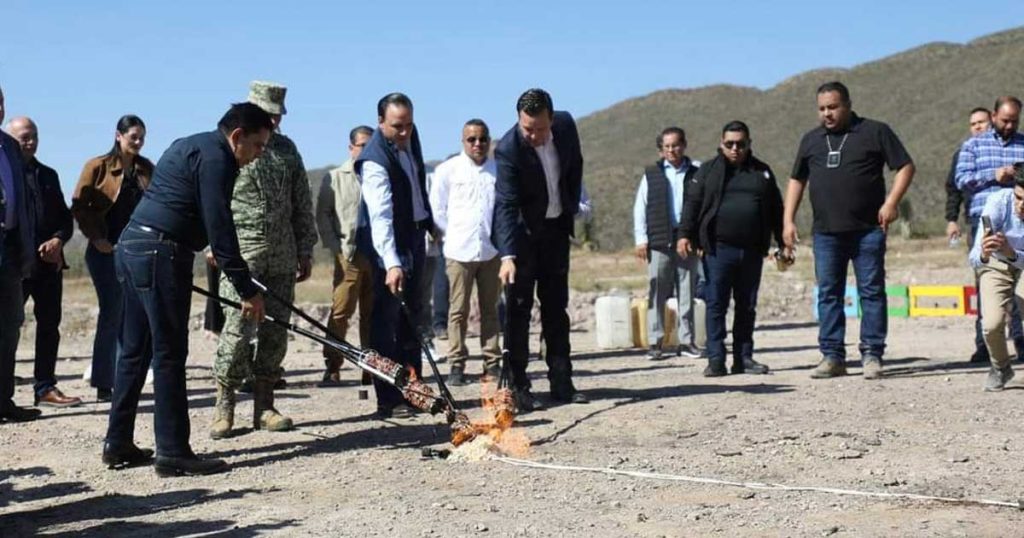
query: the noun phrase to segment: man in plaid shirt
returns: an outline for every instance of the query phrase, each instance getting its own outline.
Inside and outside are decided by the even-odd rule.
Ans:
[[[955,177],[957,187],[971,198],[968,217],[971,227],[971,237],[977,237],[981,214],[990,196],[1014,185],[1014,163],[1024,162],[1024,136],[1018,132],[1022,103],[1017,97],[1004,96],[997,99],[992,113],[992,125],[990,129],[964,142],[958,156]],[[1010,328],[1019,360],[1024,360],[1024,336],[1018,307],[1014,301],[1012,305],[1012,318]],[[984,363],[989,362],[988,351],[984,346],[979,345],[970,362]],[[980,314],[976,326],[976,339],[979,343],[983,341],[981,337],[982,322]]]

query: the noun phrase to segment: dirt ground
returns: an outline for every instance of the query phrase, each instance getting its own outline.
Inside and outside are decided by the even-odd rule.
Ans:
[[[458,463],[421,457],[422,447],[446,447],[447,429],[437,416],[382,422],[372,418],[373,398],[359,401],[356,371],[343,369],[346,387],[316,388],[322,366],[319,350],[305,340],[293,340],[286,361],[288,388],[278,393],[279,408],[295,419],[297,430],[285,433],[251,432],[251,398],[242,398],[238,412],[242,435],[216,442],[207,437],[214,397],[210,374],[214,342],[195,331],[188,371],[193,448],[198,452],[228,459],[232,471],[204,478],[158,479],[149,467],[109,472],[99,461],[108,405],[98,403],[81,378],[90,354],[89,296],[80,294],[70,306],[58,370],[61,388],[68,394],[88,396],[88,403],[78,408],[46,411],[36,423],[0,425],[0,536],[463,536],[1024,536],[1024,514],[1016,509],[805,492],[785,492],[574,471],[524,468],[497,461]],[[677,358],[650,363],[639,350],[599,351],[586,305],[602,289],[598,286],[576,295],[574,318],[582,318],[572,335],[576,383],[592,400],[590,404],[561,406],[519,417],[517,427],[534,442],[526,458],[536,462],[731,480],[1011,501],[1024,498],[1023,384],[992,395],[981,390],[986,368],[965,364],[973,346],[973,317],[891,319],[885,378],[865,382],[856,363],[846,378],[812,381],[808,374],[817,360],[816,327],[810,317],[810,263],[804,260],[791,272],[766,271],[756,342],[756,358],[772,367],[772,374],[702,378],[703,361]],[[896,246],[890,254],[890,283],[956,284],[970,281],[960,254],[923,242]],[[629,285],[637,268],[607,254],[578,260],[581,271],[622,264],[621,275],[602,270],[593,274]],[[136,438],[140,445],[153,447],[150,388],[145,389]],[[19,351],[18,375],[31,378],[31,323]],[[472,413],[478,413],[478,383],[453,391]],[[531,362],[537,392],[547,393],[543,363]],[[856,356],[857,320],[847,322],[849,355]],[[18,386],[16,402],[31,405],[31,387]],[[473,360],[468,369],[476,374],[481,362]]]

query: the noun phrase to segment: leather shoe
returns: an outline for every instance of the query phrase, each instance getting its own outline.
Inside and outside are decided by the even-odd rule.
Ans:
[[[10,402],[9,404],[0,409],[0,422],[26,422],[34,420],[41,415],[41,411],[37,409],[31,409],[19,407]]]
[[[391,417],[399,419],[410,419],[415,416],[416,412],[410,405],[402,403],[395,406],[391,411]]]
[[[465,376],[464,367],[460,365],[453,365],[448,376],[446,381],[449,386],[460,386],[467,385],[468,381]]]
[[[102,462],[108,466],[108,469],[122,469],[147,464],[153,459],[153,450],[149,449],[142,449],[133,444],[130,444],[124,447],[115,447],[105,442],[103,449],[102,458]]]
[[[768,366],[762,363],[757,362],[751,358],[739,360],[734,359],[731,373],[736,374],[741,374],[745,373],[761,375],[768,374],[770,370]]]
[[[97,394],[96,398],[98,402],[112,402],[112,389],[98,388],[97,390]]]
[[[726,376],[728,372],[726,369],[724,360],[709,360],[708,365],[703,372],[703,377],[719,377]]]
[[[589,399],[580,391],[575,391],[571,397],[570,402],[574,404],[585,404],[589,403]]]
[[[41,396],[36,396],[35,401],[35,407],[43,406],[59,408],[75,407],[82,404],[81,398],[75,397],[69,397],[65,395],[57,388],[52,388]]]
[[[327,370],[323,375],[322,380],[318,383],[318,387],[324,388],[325,387],[337,387],[342,385],[340,378],[340,373],[336,371]]]
[[[157,455],[154,462],[155,471],[158,476],[163,477],[208,475],[228,470],[227,463],[223,460],[214,458],[202,459],[194,454],[190,454],[183,457],[167,457]]]
[[[523,388],[525,389],[516,389],[514,393],[516,405],[519,413],[526,413],[544,409],[544,404],[529,391],[531,390]]]

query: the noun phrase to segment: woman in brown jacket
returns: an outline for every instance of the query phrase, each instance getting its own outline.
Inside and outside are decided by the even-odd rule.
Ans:
[[[91,385],[97,388],[97,400],[109,402],[112,392],[118,346],[118,335],[122,319],[122,291],[115,274],[113,248],[150,181],[155,166],[139,154],[145,142],[146,129],[142,119],[133,115],[124,115],[117,121],[114,146],[104,155],[89,160],[85,165],[73,196],[71,209],[82,233],[89,241],[85,256],[85,261],[97,293],[99,312],[93,350]]]

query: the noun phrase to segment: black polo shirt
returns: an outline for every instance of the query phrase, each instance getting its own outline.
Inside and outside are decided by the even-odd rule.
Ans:
[[[897,170],[912,162],[911,157],[890,127],[884,123],[860,117],[853,113],[849,126],[842,131],[828,132],[822,125],[806,133],[801,141],[791,177],[797,180],[810,183],[810,196],[813,212],[813,231],[817,233],[836,233],[865,230],[878,226],[878,212],[885,200],[886,190],[883,168],[886,164],[892,170]],[[839,165],[831,169],[827,166],[830,142],[832,150],[838,151],[842,145]]]

